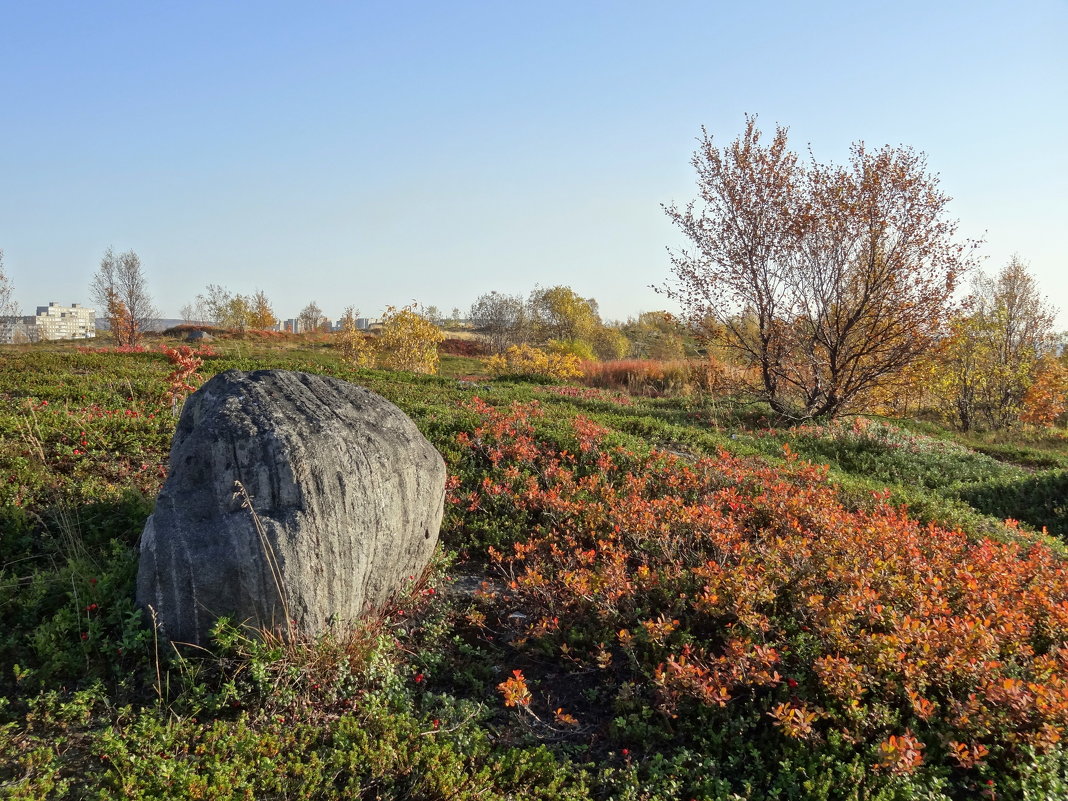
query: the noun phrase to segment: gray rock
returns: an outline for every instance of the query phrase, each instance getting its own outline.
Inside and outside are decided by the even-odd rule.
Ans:
[[[399,588],[425,568],[435,548],[442,515],[446,472],[443,460],[403,411],[370,391],[336,379],[295,372],[230,370],[211,379],[186,401],[172,444],[169,474],[142,535],[137,585],[137,603],[153,612],[164,637],[177,641],[205,644],[214,621],[222,615],[254,627],[314,636],[334,624],[343,624],[382,604]]]

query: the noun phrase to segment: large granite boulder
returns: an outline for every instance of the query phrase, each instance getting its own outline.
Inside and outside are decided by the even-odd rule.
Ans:
[[[425,568],[435,548],[442,515],[446,472],[443,460],[403,411],[370,391],[336,379],[295,372],[230,370],[214,377],[187,400],[172,443],[169,474],[142,535],[137,585],[137,602],[153,613],[164,637],[174,641],[205,643],[214,620],[223,615],[256,628],[314,635],[334,624],[343,624],[386,602],[390,595]]]

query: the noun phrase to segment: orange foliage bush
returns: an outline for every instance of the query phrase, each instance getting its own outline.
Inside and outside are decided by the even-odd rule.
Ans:
[[[110,289],[106,294],[106,318],[115,341],[121,346],[137,346],[144,337],[138,323],[114,289]]]
[[[1064,413],[1068,405],[1068,369],[1061,361],[1046,356],[1039,362],[1036,377],[1024,396],[1020,418],[1022,422],[1037,425],[1048,426]]]
[[[529,705],[532,696],[521,670],[513,670],[513,675],[498,685],[498,689],[502,695],[504,705],[508,707],[524,707]]]
[[[927,761],[965,769],[995,758],[1007,766],[1023,746],[1044,750],[1063,737],[1068,718],[1068,565],[1045,547],[971,540],[963,533],[916,522],[877,493],[867,511],[844,508],[824,469],[790,458],[786,469],[727,455],[693,461],[658,452],[644,455],[604,445],[605,428],[579,416],[573,422],[574,447],[553,446],[537,436],[538,404],[496,409],[475,398],[469,405],[479,423],[457,440],[466,464],[482,481],[465,487],[454,477],[449,499],[463,526],[486,516],[531,533],[526,541],[490,554],[508,579],[507,606],[527,615],[516,636],[567,656],[569,662],[643,694],[666,715],[716,715],[721,707],[754,708],[773,732],[800,739],[838,736],[867,749],[871,766],[902,774]]]
[[[174,369],[166,378],[167,390],[165,397],[172,403],[172,410],[176,413],[178,406],[178,401],[197,389],[191,382],[201,380],[198,370],[203,364],[202,354],[188,346],[183,345],[173,349],[165,347],[160,348]]]

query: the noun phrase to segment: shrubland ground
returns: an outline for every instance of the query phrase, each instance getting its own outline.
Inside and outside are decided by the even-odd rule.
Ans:
[[[935,426],[859,417],[784,429],[771,426],[769,409],[733,406],[717,395],[650,398],[576,385],[476,378],[479,361],[445,356],[440,376],[352,369],[327,345],[238,341],[218,342],[195,374],[180,355],[39,345],[2,351],[0,368],[0,789],[11,798],[878,799],[1060,798],[1068,795],[1063,737],[1068,721],[1068,570],[1060,538],[1068,529],[1064,500],[1068,450],[1063,432],[955,435]],[[356,381],[397,403],[445,456],[450,475],[440,560],[378,616],[314,642],[288,642],[223,622],[210,649],[174,649],[159,641],[132,601],[138,536],[163,478],[174,420],[171,393],[223,369],[304,369]]]

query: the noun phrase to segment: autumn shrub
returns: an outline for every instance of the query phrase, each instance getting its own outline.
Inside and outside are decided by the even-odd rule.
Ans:
[[[436,373],[439,361],[439,347],[445,338],[442,332],[412,306],[400,307],[388,306],[382,320],[382,324],[377,335],[368,334],[356,329],[357,312],[350,306],[341,320],[342,330],[333,338],[333,345],[340,351],[342,359],[353,367],[362,368],[378,366],[388,369],[431,374]]]
[[[1049,357],[1041,358],[1036,366],[1034,380],[1024,395],[1021,406],[1020,420],[1025,423],[1042,426],[1048,426],[1063,415],[1068,405],[1068,369],[1062,361]]]
[[[444,334],[412,306],[398,308],[389,306],[383,316],[382,325],[376,340],[377,361],[380,366],[390,369],[432,374],[436,372],[439,358],[438,345],[444,340]]]
[[[605,445],[607,430],[589,419],[575,417],[570,448],[551,445],[537,435],[537,405],[495,409],[474,398],[468,407],[480,417],[472,432],[457,436],[466,464],[477,465],[484,478],[474,486],[452,479],[449,500],[460,529],[488,516],[525,537],[492,555],[506,581],[504,609],[520,611],[499,622],[532,652],[552,655],[579,674],[599,676],[598,695],[615,715],[616,736],[639,744],[685,742],[713,751],[739,747],[707,734],[726,726],[774,751],[793,741],[815,749],[836,747],[866,760],[872,776],[952,776],[958,794],[987,780],[1019,779],[1022,755],[1054,750],[1068,723],[1068,565],[1044,547],[976,540],[932,524],[921,525],[876,497],[870,511],[851,511],[842,505],[822,468],[790,458],[785,469],[726,455],[692,461],[660,452],[644,455]]]
[[[196,390],[195,383],[199,383],[203,379],[197,371],[203,364],[201,354],[188,346],[183,345],[175,348],[162,348],[163,353],[174,368],[166,378],[166,398],[172,405],[172,413],[176,415],[179,401],[188,394]]]
[[[121,299],[119,293],[113,288],[109,288],[103,292],[106,309],[105,316],[110,332],[120,346],[135,346],[141,343],[144,335],[143,320],[138,319],[128,308],[126,303]]]
[[[343,322],[343,328],[336,336],[335,346],[340,352],[342,358],[348,365],[358,368],[367,368],[376,366],[377,351],[374,336],[359,330],[353,325],[349,325]]]
[[[578,358],[570,354],[557,354],[527,344],[509,346],[503,353],[492,356],[486,360],[487,369],[495,376],[541,376],[555,380],[565,380],[578,377],[580,373]]]

